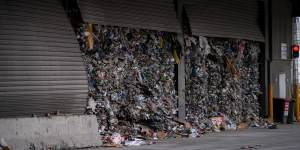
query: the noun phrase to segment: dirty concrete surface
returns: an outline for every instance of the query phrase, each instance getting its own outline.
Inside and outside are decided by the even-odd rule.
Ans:
[[[241,150],[243,149],[248,150],[252,150],[256,149],[261,150],[300,150],[300,124],[296,125],[279,125],[278,129],[250,129],[238,131],[225,132],[208,134],[199,138],[179,139],[170,139],[159,144],[140,146],[134,147],[112,148],[96,148],[90,150],[116,150],[114,149],[123,150]]]

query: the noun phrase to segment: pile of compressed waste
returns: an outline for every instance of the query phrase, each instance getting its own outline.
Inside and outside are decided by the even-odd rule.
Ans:
[[[177,119],[177,96],[175,84],[176,80],[175,64],[179,61],[177,52],[181,47],[176,38],[176,34],[172,33],[141,29],[84,24],[77,31],[77,37],[80,44],[83,60],[87,67],[89,90],[86,113],[96,115],[99,123],[99,131],[106,146],[137,145],[150,144],[158,140],[170,137],[198,137],[202,134],[213,131],[243,128],[242,121],[254,127],[262,126],[266,127],[265,121],[260,120],[258,116],[259,107],[257,95],[260,93],[258,81],[258,63],[259,47],[258,43],[250,41],[189,36],[185,36],[184,54],[186,62],[186,109],[187,115],[186,120]]]
[[[236,128],[238,123],[255,121],[260,122],[259,113],[258,95],[260,94],[259,75],[259,70],[258,58],[260,51],[259,43],[251,41],[219,38],[209,38],[198,36],[185,36],[185,55],[186,87],[186,102],[187,120],[197,126],[211,126],[212,122],[210,118],[218,117],[222,117],[227,124],[224,128]]]
[[[173,118],[177,113],[177,98],[175,89],[174,70],[175,60],[172,55],[172,51],[180,48],[175,34],[166,32],[161,32],[149,30],[115,27],[92,25],[85,25],[78,29],[77,33],[77,37],[79,41],[84,61],[87,66],[88,78],[89,83],[88,114],[96,114],[99,120],[99,129],[102,134],[117,137],[122,136],[128,138],[134,138],[138,136],[151,137],[158,132],[176,132],[180,126]]]

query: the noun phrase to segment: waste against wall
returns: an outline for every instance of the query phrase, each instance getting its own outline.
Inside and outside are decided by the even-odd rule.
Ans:
[[[78,39],[81,45],[82,56],[87,66],[89,84],[88,113],[97,115],[99,119],[100,127],[101,132],[115,132],[127,135],[137,135],[140,130],[141,125],[147,126],[154,130],[170,130],[179,124],[171,119],[177,112],[177,99],[174,82],[174,68],[175,60],[171,53],[180,47],[176,39],[176,35],[172,33],[138,29],[92,25],[86,25],[78,29]]]
[[[186,104],[187,118],[189,122],[193,122],[196,126],[207,122],[208,119],[214,117],[225,116],[230,124],[234,124],[255,119],[259,120],[259,112],[258,95],[260,92],[260,86],[258,82],[259,78],[258,61],[260,50],[258,42],[243,40],[201,37],[197,36],[185,36],[186,78]]]
[[[179,60],[177,52],[181,47],[176,38],[176,34],[150,30],[85,24],[77,30],[77,37],[79,41],[83,58],[87,68],[89,87],[89,94],[86,114],[94,114],[98,117],[99,125],[99,132],[103,135],[105,143],[112,144],[135,145],[148,144],[145,140],[155,140],[167,137],[199,137],[199,135],[208,131],[219,131],[223,129],[237,129],[240,122],[245,122],[257,126],[259,109],[258,99],[257,95],[260,93],[258,67],[259,43],[251,41],[219,38],[208,38],[196,36],[185,36],[184,54],[186,62],[185,67],[186,79],[186,109],[187,115],[186,120],[180,120],[176,117],[177,113],[177,97],[175,89],[175,70],[174,66]]]

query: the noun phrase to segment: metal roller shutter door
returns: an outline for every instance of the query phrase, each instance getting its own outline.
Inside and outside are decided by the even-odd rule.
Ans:
[[[193,35],[199,35],[215,37],[225,37],[234,38],[247,39],[257,41],[264,41],[264,37],[263,32],[260,26],[261,17],[259,19],[259,14],[264,12],[261,7],[262,1],[256,0],[232,0],[228,1],[220,0],[185,0],[184,4],[190,24],[191,30]],[[262,13],[260,16],[264,16]]]
[[[176,32],[180,32],[180,25],[176,17],[175,6],[174,8],[173,0],[157,0],[153,1],[145,0],[87,0],[80,0],[79,5],[84,21],[87,22],[104,25],[108,25],[128,27],[148,29],[163,31]]]
[[[40,115],[58,110],[63,113],[83,114],[88,91],[87,78],[86,70],[82,60],[80,50],[74,32],[62,6],[61,1],[57,0],[41,0],[37,1],[19,0],[0,0],[0,117],[28,116],[34,114]]]

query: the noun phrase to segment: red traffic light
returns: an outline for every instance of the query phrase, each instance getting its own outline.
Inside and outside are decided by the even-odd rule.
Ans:
[[[293,52],[299,52],[299,45],[293,45],[292,48]]]

